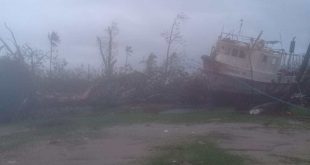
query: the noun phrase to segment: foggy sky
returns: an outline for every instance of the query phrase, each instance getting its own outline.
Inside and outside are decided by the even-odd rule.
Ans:
[[[238,31],[240,18],[244,19],[243,34],[255,36],[262,30],[264,31],[263,38],[269,40],[279,40],[282,35],[283,47],[288,50],[289,43],[292,37],[296,36],[297,53],[304,53],[310,41],[310,1],[306,0],[214,0],[1,0],[0,13],[0,36],[6,39],[10,38],[2,23],[6,22],[14,32],[20,44],[27,43],[34,47],[48,51],[48,45],[47,34],[51,31],[56,31],[59,35],[61,39],[61,43],[59,47],[59,57],[66,58],[71,65],[90,64],[93,66],[97,66],[101,64],[99,53],[96,41],[96,36],[104,36],[105,28],[113,22],[117,22],[120,32],[117,37],[118,53],[118,66],[123,65],[125,54],[124,49],[126,45],[131,45],[134,51],[133,55],[129,60],[132,65],[139,63],[145,57],[151,52],[153,52],[160,57],[164,57],[166,47],[165,42],[160,34],[170,28],[173,19],[178,13],[183,12],[190,18],[182,24],[181,28],[185,44],[177,50],[186,55],[187,59],[194,59],[198,64],[200,61],[200,56],[209,53],[212,45],[224,26],[225,32]]]

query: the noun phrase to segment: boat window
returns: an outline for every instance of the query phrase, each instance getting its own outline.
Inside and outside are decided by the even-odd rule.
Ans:
[[[262,61],[263,63],[267,63],[268,57],[269,56],[263,55],[263,60]]]
[[[241,58],[245,58],[245,52],[242,50],[240,50],[239,53],[239,57]]]
[[[230,48],[225,48],[224,50],[224,54],[227,55],[231,54],[230,53]]]
[[[271,64],[274,65],[276,64],[277,60],[276,58],[272,58]]]
[[[232,54],[232,56],[238,56],[238,50],[237,49],[233,49]]]

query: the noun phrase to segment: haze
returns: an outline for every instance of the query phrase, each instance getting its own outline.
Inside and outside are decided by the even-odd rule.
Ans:
[[[204,54],[208,54],[218,35],[224,26],[224,31],[238,31],[240,18],[244,20],[244,24],[242,32],[244,34],[256,36],[260,30],[264,31],[263,38],[273,40],[279,40],[282,38],[284,48],[288,49],[289,43],[292,37],[296,36],[297,44],[296,53],[305,53],[307,44],[310,40],[310,21],[309,23],[310,12],[309,8],[310,2],[306,0],[293,1],[287,0],[275,0],[271,1],[265,0],[238,0],[232,1],[228,0],[216,1],[197,0],[193,1],[183,0],[133,0],[129,1],[113,0],[89,0],[85,1],[79,0],[30,0],[26,1],[14,0],[1,0],[0,13],[0,23],[7,23],[10,28],[14,31],[19,43],[28,43],[32,46],[40,49],[47,50],[49,46],[47,38],[47,34],[51,31],[56,31],[59,35],[61,39],[61,43],[58,48],[60,57],[67,59],[71,66],[83,64],[89,64],[97,68],[101,63],[98,47],[96,40],[96,36],[103,36],[105,28],[113,22],[117,22],[120,32],[117,37],[118,51],[118,66],[123,64],[125,54],[124,50],[127,44],[133,47],[134,52],[129,61],[132,65],[139,64],[142,59],[152,52],[163,58],[165,53],[166,45],[160,34],[169,29],[174,17],[181,12],[185,13],[188,17],[187,21],[182,24],[181,29],[185,43],[180,47],[178,47],[178,51],[185,55],[187,59],[191,59],[200,64],[200,56]],[[5,28],[1,24],[0,29],[0,35],[4,38],[9,38],[8,34]]]

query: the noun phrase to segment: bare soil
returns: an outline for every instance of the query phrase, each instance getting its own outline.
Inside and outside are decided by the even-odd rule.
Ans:
[[[103,129],[98,131],[96,136],[92,135],[85,135],[70,139],[51,139],[30,144],[8,152],[0,153],[0,165],[70,165],[111,165],[136,164],[137,160],[142,158],[151,154],[154,146],[168,144],[175,141],[181,141],[193,137],[199,136],[213,139],[223,148],[228,150],[233,153],[244,155],[253,160],[251,164],[274,164],[305,164],[309,163],[310,157],[310,130],[298,130],[270,128],[259,124],[235,123],[215,123],[188,125],[176,124],[163,124],[152,123],[148,124],[137,124],[125,126],[115,126]]]

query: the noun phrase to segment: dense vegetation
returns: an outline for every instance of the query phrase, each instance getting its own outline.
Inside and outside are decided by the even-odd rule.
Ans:
[[[126,61],[124,66],[117,66],[117,60],[115,52],[117,52],[116,37],[119,32],[117,25],[113,23],[105,29],[104,37],[98,36],[97,41],[99,52],[98,57],[102,63],[101,70],[91,67],[82,65],[76,68],[67,68],[68,62],[60,57],[57,50],[57,46],[61,43],[60,36],[55,32],[49,33],[47,39],[50,50],[42,50],[34,48],[26,44],[19,44],[17,41],[13,32],[9,27],[5,26],[10,34],[13,42],[0,39],[0,121],[8,121],[14,119],[25,117],[30,117],[45,107],[86,105],[103,107],[128,104],[143,103],[165,103],[197,105],[214,102],[208,96],[208,84],[206,81],[206,76],[201,69],[189,70],[182,53],[177,51],[177,47],[182,45],[182,36],[180,30],[181,23],[187,18],[184,14],[179,14],[173,21],[171,28],[161,35],[166,43],[165,53],[163,62],[158,61],[158,56],[151,52],[143,62],[143,69],[137,70],[128,63],[128,58],[134,55],[134,49],[129,45],[124,49]],[[307,87],[308,81],[303,81],[304,93],[308,93],[309,88]],[[221,96],[221,100],[228,102],[235,101],[232,96],[226,100]],[[243,100],[237,104],[248,103]]]
[[[102,70],[99,71],[91,66],[81,66],[74,68],[67,68],[68,62],[60,57],[57,51],[57,46],[61,43],[60,36],[55,32],[49,33],[47,39],[50,49],[48,50],[42,50],[34,48],[26,44],[19,44],[12,30],[6,26],[6,27],[14,42],[10,42],[0,38],[0,87],[1,91],[0,96],[0,121],[6,121],[32,115],[43,108],[56,106],[79,105],[104,106],[111,106],[134,103],[160,103],[191,104],[204,104],[206,99],[205,93],[206,87],[204,81],[204,76],[200,70],[190,72],[186,67],[181,53],[174,51],[173,47],[177,47],[180,43],[182,37],[179,31],[181,23],[186,17],[183,15],[178,15],[175,19],[172,27],[175,33],[163,33],[162,37],[167,44],[166,56],[163,62],[157,60],[158,56],[151,52],[143,62],[144,68],[136,71],[128,62],[128,58],[134,54],[133,48],[130,45],[125,47],[126,61],[124,66],[116,67],[117,60],[115,54],[117,48],[114,44],[119,30],[116,24],[112,24],[105,29],[105,37],[97,37],[99,52],[98,58],[102,60]]]

